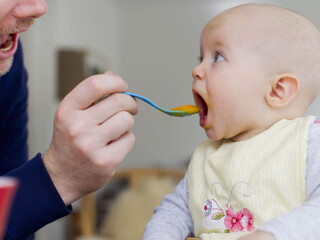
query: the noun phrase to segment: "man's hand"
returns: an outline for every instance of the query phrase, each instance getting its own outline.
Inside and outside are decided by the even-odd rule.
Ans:
[[[257,231],[252,233],[239,238],[238,240],[275,240],[274,236],[270,233],[263,231],[259,231],[259,230]]]
[[[128,132],[132,127],[134,122],[132,114],[137,114],[137,102],[131,97],[120,93],[127,89],[127,85],[125,81],[111,72],[107,73],[90,77],[82,82],[63,99],[55,114],[53,138],[49,149],[43,156],[43,161],[51,178],[64,202],[67,205],[87,194],[98,189],[108,182],[113,175],[117,166],[121,163],[124,158],[134,145],[135,139],[134,135]],[[95,104],[92,104],[102,96],[110,93],[110,96]]]

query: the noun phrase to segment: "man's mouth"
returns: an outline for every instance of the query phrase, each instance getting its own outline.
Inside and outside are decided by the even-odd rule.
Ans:
[[[199,114],[200,116],[200,123],[201,127],[205,127],[205,125],[207,118],[208,111],[208,107],[205,101],[198,93],[194,93],[195,103],[196,101],[197,106],[199,106],[200,110]]]
[[[14,33],[12,34],[0,34],[0,60],[2,60],[10,57],[14,55],[16,51],[18,43],[18,33]]]
[[[12,48],[13,44],[13,36],[11,34],[6,36],[0,37],[1,40],[0,45],[1,43],[0,47],[0,51],[2,52],[6,52]]]

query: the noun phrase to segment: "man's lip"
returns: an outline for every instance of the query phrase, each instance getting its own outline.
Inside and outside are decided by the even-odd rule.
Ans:
[[[15,53],[17,49],[18,43],[18,33],[14,33],[9,35],[13,36],[12,37],[13,44],[11,48],[7,51],[5,52],[1,52],[0,50],[0,60],[4,60],[9,58],[13,56]]]

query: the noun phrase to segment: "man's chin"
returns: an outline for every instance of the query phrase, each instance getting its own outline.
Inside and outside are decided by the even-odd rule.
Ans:
[[[4,60],[0,60],[0,76],[2,76],[9,72],[12,66],[13,62],[13,56],[9,58]]]

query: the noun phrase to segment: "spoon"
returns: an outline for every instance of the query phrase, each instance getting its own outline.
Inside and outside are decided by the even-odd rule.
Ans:
[[[169,116],[182,117],[187,116],[199,113],[200,109],[198,106],[192,105],[186,105],[180,106],[170,109],[161,108],[147,98],[137,94],[128,92],[123,92],[123,93],[139,99],[149,104],[155,108],[166,114],[171,115]]]

